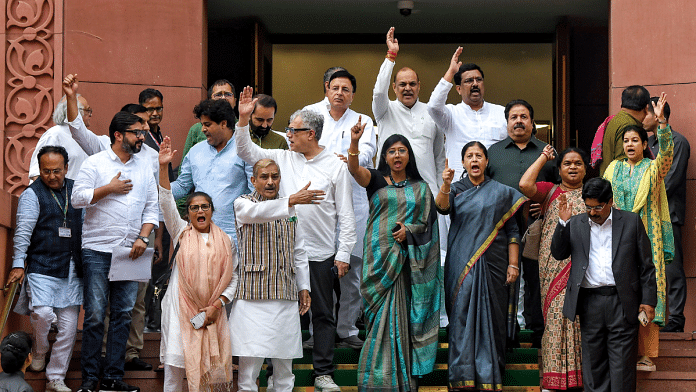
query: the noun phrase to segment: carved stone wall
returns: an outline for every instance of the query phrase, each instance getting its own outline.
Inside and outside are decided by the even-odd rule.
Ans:
[[[30,157],[38,139],[45,130],[52,126],[51,119],[55,98],[60,96],[60,84],[62,56],[62,1],[46,0],[5,0],[4,47],[4,62],[3,66],[5,86],[2,90],[2,118],[4,119],[1,169],[3,190],[18,195],[28,184],[28,173]]]

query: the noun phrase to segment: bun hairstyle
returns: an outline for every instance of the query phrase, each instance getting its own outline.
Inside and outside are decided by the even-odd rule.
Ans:
[[[9,374],[17,372],[21,370],[28,356],[32,349],[33,342],[31,337],[25,332],[21,331],[17,331],[10,334],[4,338],[0,344],[1,365],[4,372]]]

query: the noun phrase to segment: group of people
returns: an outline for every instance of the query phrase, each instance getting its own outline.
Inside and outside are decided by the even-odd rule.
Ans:
[[[79,93],[76,74],[63,79],[64,98],[53,113],[56,126],[43,135],[32,158],[32,183],[22,194],[18,208],[13,267],[7,282],[25,281],[17,310],[31,316],[35,343],[19,343],[21,333],[10,334],[2,344],[2,378],[25,370],[46,371],[48,391],[70,392],[64,381],[75,338],[80,305],[85,309],[81,354],[82,384],[78,391],[140,391],[123,381],[124,370],[153,368],[139,358],[147,304],[160,287],[146,282],[168,278],[168,287],[161,301],[161,358],[165,391],[189,391],[226,389],[232,381],[232,356],[239,357],[238,390],[253,391],[264,360],[269,362],[269,389],[288,392],[293,389],[292,359],[302,357],[302,347],[312,350],[316,390],[340,392],[332,377],[334,346],[360,349],[357,382],[359,391],[416,391],[420,377],[434,370],[439,328],[446,325],[449,343],[448,376],[450,389],[502,390],[506,348],[516,342],[519,277],[524,279],[524,320],[543,356],[543,388],[556,391],[584,387],[587,391],[635,390],[636,369],[653,370],[660,326],[683,326],[683,301],[671,296],[680,290],[675,267],[682,268],[680,239],[688,142],[668,126],[669,108],[664,94],[652,100],[643,86],[629,86],[622,95],[622,111],[601,124],[592,163],[602,162],[603,178],[585,179],[591,157],[577,147],[559,153],[535,137],[534,109],[526,100],[513,100],[504,107],[484,101],[484,73],[477,64],[459,62],[463,49],[458,47],[428,103],[421,102],[418,74],[407,66],[393,73],[400,47],[392,27],[386,35],[387,52],[373,89],[374,126],[370,117],[350,109],[358,82],[344,67],[329,68],[323,78],[325,99],[293,113],[283,135],[272,130],[277,101],[246,86],[237,97],[233,84],[217,80],[193,111],[199,122],[190,129],[178,170],[173,166],[177,153],[161,129],[164,96],[151,88],[113,117],[107,138],[89,131],[92,109]],[[536,218],[542,220],[537,254],[525,252],[533,244],[528,229]],[[312,337],[302,342],[300,315],[310,314]],[[46,366],[51,324],[57,322],[58,334]],[[463,102],[445,104],[453,82]],[[359,338],[356,322],[364,312],[365,340]],[[148,328],[158,329],[158,318],[149,314]],[[6,344],[16,360],[6,367]],[[130,275],[124,280],[115,275],[124,265]],[[390,86],[397,100],[388,99]]]

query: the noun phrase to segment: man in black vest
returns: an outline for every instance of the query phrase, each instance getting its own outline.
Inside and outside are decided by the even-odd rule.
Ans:
[[[40,372],[45,368],[48,381],[45,391],[71,392],[64,382],[75,340],[79,310],[83,297],[81,258],[82,209],[73,208],[70,201],[74,181],[65,177],[68,167],[68,154],[65,148],[60,146],[43,146],[38,153],[40,180],[34,182],[21,194],[17,212],[17,224],[15,232],[13,266],[7,283],[24,280],[26,274],[27,283],[20,299],[20,307],[16,310],[26,314],[31,311],[31,322],[34,332],[35,345],[31,370]],[[48,333],[54,318],[58,319],[58,334],[54,343],[49,364],[45,366],[45,358],[49,348]]]

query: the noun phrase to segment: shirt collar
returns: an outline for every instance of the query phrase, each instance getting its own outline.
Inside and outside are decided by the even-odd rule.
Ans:
[[[111,160],[116,161],[123,164],[127,164],[133,161],[136,155],[137,154],[131,154],[129,160],[125,163],[121,162],[120,158],[117,156],[110,146],[110,147],[106,149],[108,155]]]
[[[545,144],[538,139],[537,139],[533,134],[527,144],[523,150],[525,150],[529,149],[530,145],[537,149],[543,149],[543,148]],[[510,136],[503,140],[503,141],[505,148],[509,148],[513,146],[517,147],[516,143],[512,140]]]
[[[400,101],[398,99],[395,101],[399,103],[402,108],[409,111],[413,110],[416,106],[417,105],[420,103],[419,99],[419,97],[411,108],[409,108]]]
[[[611,227],[613,215],[613,207],[610,212],[610,214],[602,225],[600,225],[591,220],[588,215],[588,220],[591,227],[599,227],[597,228]]]
[[[489,109],[489,106],[487,102],[485,100],[482,107],[478,110],[474,110],[467,104],[462,100],[462,104],[464,105],[465,109],[473,113],[485,114],[488,113]]]

